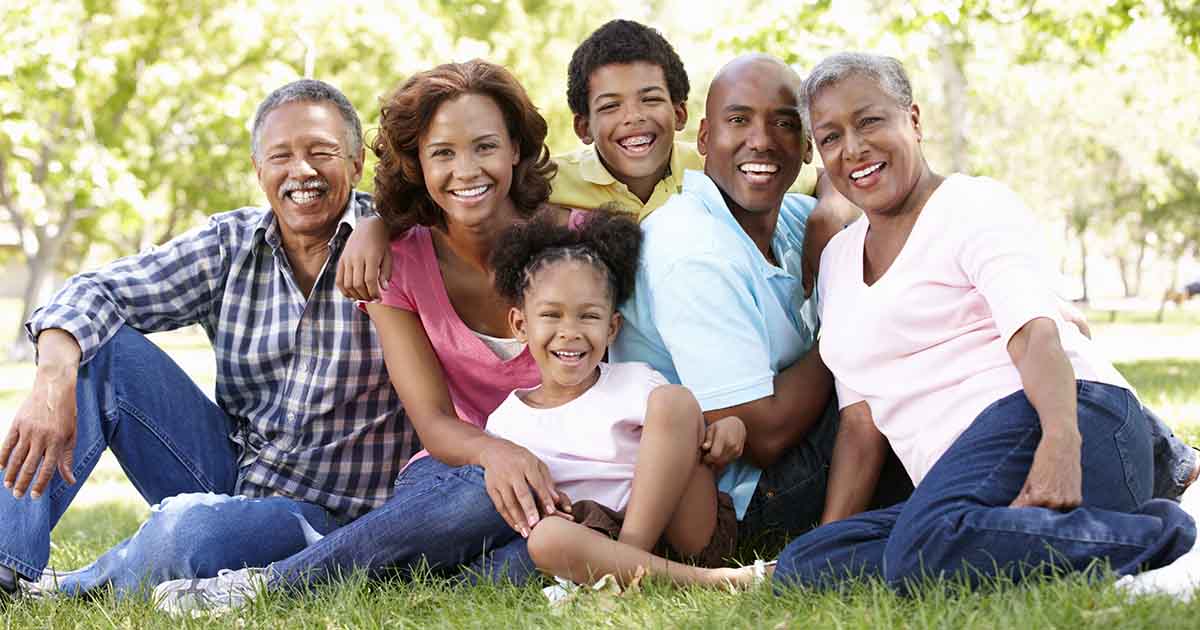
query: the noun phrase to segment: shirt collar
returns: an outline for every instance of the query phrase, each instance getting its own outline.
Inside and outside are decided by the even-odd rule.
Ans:
[[[757,246],[732,214],[719,188],[713,180],[701,171],[686,170],[684,174],[683,191],[697,197],[710,215],[733,230],[743,245],[754,252],[756,260],[760,260],[769,273],[776,273],[786,274],[787,272],[780,267],[770,264],[761,254]],[[781,261],[781,253],[786,245],[778,227],[778,222],[782,217],[781,211],[772,239],[772,246],[776,259]]]
[[[615,178],[607,169],[601,161],[597,150],[594,144],[586,145],[581,153],[580,164],[580,173],[584,180],[590,183],[602,186],[608,186],[618,181]]]
[[[352,190],[349,199],[332,237],[329,241],[329,246],[334,246],[340,239],[344,239],[357,225],[358,218],[369,215],[373,212],[373,202],[370,194]],[[255,228],[253,241],[255,245],[265,242],[274,250],[279,248],[282,244],[280,237],[278,223],[273,209],[268,207],[264,215]]]
[[[580,173],[585,181],[601,186],[608,186],[619,182],[603,164],[594,144],[586,145],[580,154]],[[668,169],[662,178],[665,180],[681,168],[679,162],[681,158],[676,147],[672,146],[671,156],[668,162]]]

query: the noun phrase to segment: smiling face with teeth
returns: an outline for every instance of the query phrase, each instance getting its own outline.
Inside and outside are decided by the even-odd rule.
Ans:
[[[519,149],[510,136],[503,114],[495,101],[487,95],[468,93],[439,105],[418,143],[418,154],[426,188],[431,198],[444,212],[447,224],[477,226],[487,222],[508,225],[519,217],[510,194],[514,170],[520,159]]]
[[[361,177],[364,154],[351,155],[347,140],[347,124],[333,103],[300,100],[287,103],[271,111],[264,118],[260,133],[260,150],[252,156],[258,180],[275,214],[283,242],[288,246],[327,242],[332,236],[349,200],[350,193]]]
[[[705,172],[725,195],[735,216],[742,212],[755,213],[778,212],[786,190],[794,183],[803,163],[811,159],[811,147],[804,135],[798,105],[799,76],[782,62],[765,56],[748,56],[733,61],[721,71],[711,85],[706,106],[706,118],[702,121],[698,138],[698,148],[705,157]]]
[[[856,74],[821,89],[813,96],[810,111],[816,144],[832,182],[840,193],[864,211],[881,214],[902,214],[909,210],[924,195],[912,193],[923,188],[922,183],[931,181],[933,176],[921,152],[920,112],[916,103],[905,109],[872,78]]]
[[[615,308],[607,275],[592,264],[577,260],[562,260],[543,267],[534,273],[525,292],[523,305],[510,310],[510,324],[517,338],[526,343],[539,368],[543,385],[529,395],[527,402],[540,405],[556,406],[574,399],[593,385],[599,374],[598,365],[619,330],[621,317]]]
[[[592,72],[588,80],[588,114],[574,116],[574,128],[579,138],[586,144],[594,143],[603,164],[613,176],[644,202],[648,200],[657,184],[664,176],[669,166],[675,133],[684,129],[687,119],[686,104],[672,102],[662,66],[645,61],[603,65]]]

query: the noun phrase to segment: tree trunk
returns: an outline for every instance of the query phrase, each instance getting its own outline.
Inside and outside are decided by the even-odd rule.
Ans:
[[[1131,271],[1129,262],[1121,254],[1116,254],[1115,256],[1123,289],[1123,293],[1124,297],[1129,298],[1135,296],[1132,292],[1132,284],[1130,276]]]
[[[1165,308],[1168,301],[1167,296],[1170,290],[1178,286],[1181,267],[1181,261],[1186,250],[1186,246],[1181,246],[1174,252],[1171,279],[1167,289],[1160,303],[1156,319],[1159,324],[1163,323],[1165,314]]]
[[[74,219],[68,218],[55,236],[42,235],[38,240],[39,246],[35,254],[26,254],[26,265],[28,277],[22,298],[22,308],[16,336],[12,341],[8,354],[10,361],[31,361],[34,357],[34,348],[27,340],[24,325],[32,313],[48,296],[44,295],[48,281],[54,277],[63,248],[67,241],[67,234],[74,224]],[[75,213],[73,208],[68,208],[68,215]]]
[[[1081,275],[1082,295],[1081,299],[1084,304],[1090,304],[1090,300],[1088,286],[1088,251],[1086,239],[1086,229],[1078,229],[1078,233],[1081,261]]]
[[[185,204],[184,196],[181,191],[175,190],[174,199],[168,214],[166,226],[160,233],[153,243],[156,245],[161,245],[173,238],[180,222],[181,215],[184,211],[182,209]]]
[[[1144,231],[1140,237],[1134,269],[1134,273],[1133,296],[1140,295],[1143,286],[1145,257],[1148,246],[1147,242],[1148,238]]]
[[[964,69],[967,52],[967,47],[958,40],[954,26],[943,25],[939,32],[939,59],[943,96],[950,123],[950,168],[952,172],[969,173],[967,134],[967,80]]]
[[[28,273],[27,283],[23,292],[21,314],[8,354],[8,360],[20,362],[32,361],[34,357],[34,348],[27,338],[24,325],[34,310],[42,302],[42,293],[47,281],[52,278],[53,261],[48,260],[49,256],[44,256],[39,254],[28,258],[26,265]]]

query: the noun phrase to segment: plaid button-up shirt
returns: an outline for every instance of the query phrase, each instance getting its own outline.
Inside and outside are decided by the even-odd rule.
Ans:
[[[216,401],[238,427],[231,437],[242,448],[237,493],[249,496],[283,495],[319,505],[344,518],[355,518],[388,499],[395,476],[420,445],[385,372],[382,350],[369,319],[335,288],[336,261],[358,217],[371,213],[371,196],[355,191],[329,245],[330,255],[307,300],[297,285],[284,250],[274,213],[268,208],[245,208],[215,216],[205,225],[162,246],[117,261],[97,271],[77,275],[25,324],[32,340],[47,328],[62,328],[77,338],[86,363],[123,324],[145,332],[165,331],[199,322],[212,342],[216,357]]]

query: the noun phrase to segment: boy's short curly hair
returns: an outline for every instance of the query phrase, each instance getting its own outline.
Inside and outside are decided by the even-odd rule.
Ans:
[[[419,157],[419,142],[439,106],[469,93],[489,96],[498,106],[506,123],[508,133],[519,150],[519,162],[514,168],[509,194],[522,216],[529,216],[548,199],[551,190],[550,181],[557,169],[545,144],[547,124],[515,77],[502,66],[476,59],[463,63],[447,63],[414,75],[382,100],[380,126],[370,146],[379,160],[375,172],[375,209],[394,231],[400,232],[414,225],[445,227],[444,213],[427,192]]]
[[[578,261],[593,265],[606,276],[614,309],[628,299],[632,294],[639,262],[642,234],[635,220],[624,213],[612,213],[599,210],[591,212],[584,224],[577,229],[558,224],[548,217],[537,217],[531,221],[514,225],[502,234],[491,257],[497,292],[510,303],[519,307],[523,306],[525,293],[537,272],[553,263],[561,261]]]
[[[567,96],[569,106],[574,114],[585,116],[589,115],[589,81],[593,72],[606,65],[645,62],[659,66],[663,71],[671,101],[676,104],[686,102],[690,89],[689,79],[682,61],[672,46],[657,30],[631,20],[612,20],[596,30],[576,48],[569,63]]]

